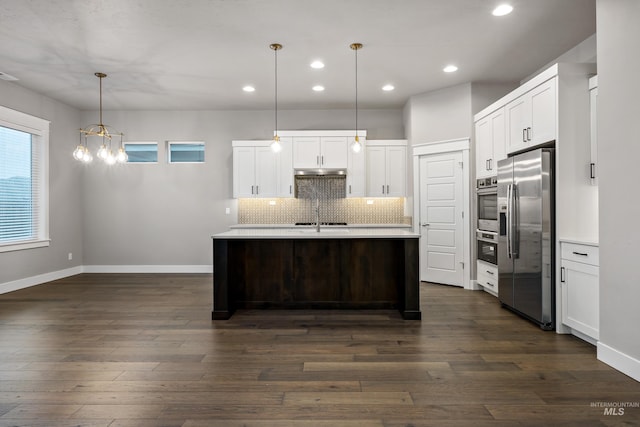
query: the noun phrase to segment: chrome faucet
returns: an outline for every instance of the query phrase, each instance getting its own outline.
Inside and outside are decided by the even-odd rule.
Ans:
[[[319,197],[316,197],[316,206],[315,210],[316,216],[316,232],[320,232],[320,206]]]

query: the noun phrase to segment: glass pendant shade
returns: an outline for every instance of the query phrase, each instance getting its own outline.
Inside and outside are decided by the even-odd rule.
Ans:
[[[118,153],[116,155],[116,161],[119,163],[124,163],[128,161],[128,156],[126,152],[123,147],[121,147],[118,149]]]
[[[85,147],[82,145],[78,145],[74,151],[73,153],[73,157],[77,160],[81,161],[84,160],[85,152]]]

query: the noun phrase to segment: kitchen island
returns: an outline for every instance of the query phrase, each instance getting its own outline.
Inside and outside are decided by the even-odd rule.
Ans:
[[[235,229],[212,236],[214,259],[212,320],[229,319],[236,309],[398,309],[404,319],[421,320],[419,297],[419,234],[396,228],[324,228],[318,233],[314,228],[282,229]]]

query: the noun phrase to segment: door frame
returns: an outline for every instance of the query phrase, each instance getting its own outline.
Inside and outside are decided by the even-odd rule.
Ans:
[[[470,174],[470,138],[457,139],[417,144],[412,146],[413,168],[413,231],[420,234],[420,185],[420,161],[421,157],[454,152],[461,152],[463,161],[463,213],[464,217],[463,224],[463,289],[475,290],[480,288],[471,280],[471,275],[473,267],[471,264],[471,253],[472,249],[471,240],[471,222],[473,215],[471,211]]]

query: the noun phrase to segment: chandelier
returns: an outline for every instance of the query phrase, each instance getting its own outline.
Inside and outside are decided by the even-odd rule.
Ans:
[[[116,163],[126,163],[129,157],[124,149],[122,139],[124,134],[114,130],[109,126],[103,124],[102,117],[102,79],[108,76],[104,73],[96,72],[95,76],[99,78],[100,86],[99,123],[90,125],[79,130],[80,143],[73,152],[73,157],[77,160],[87,163],[92,162],[93,156],[88,147],[88,137],[99,137],[101,140],[101,144],[96,154],[96,156],[107,164],[112,165]],[[112,146],[112,137],[119,137],[119,145],[116,153],[114,154]]]

